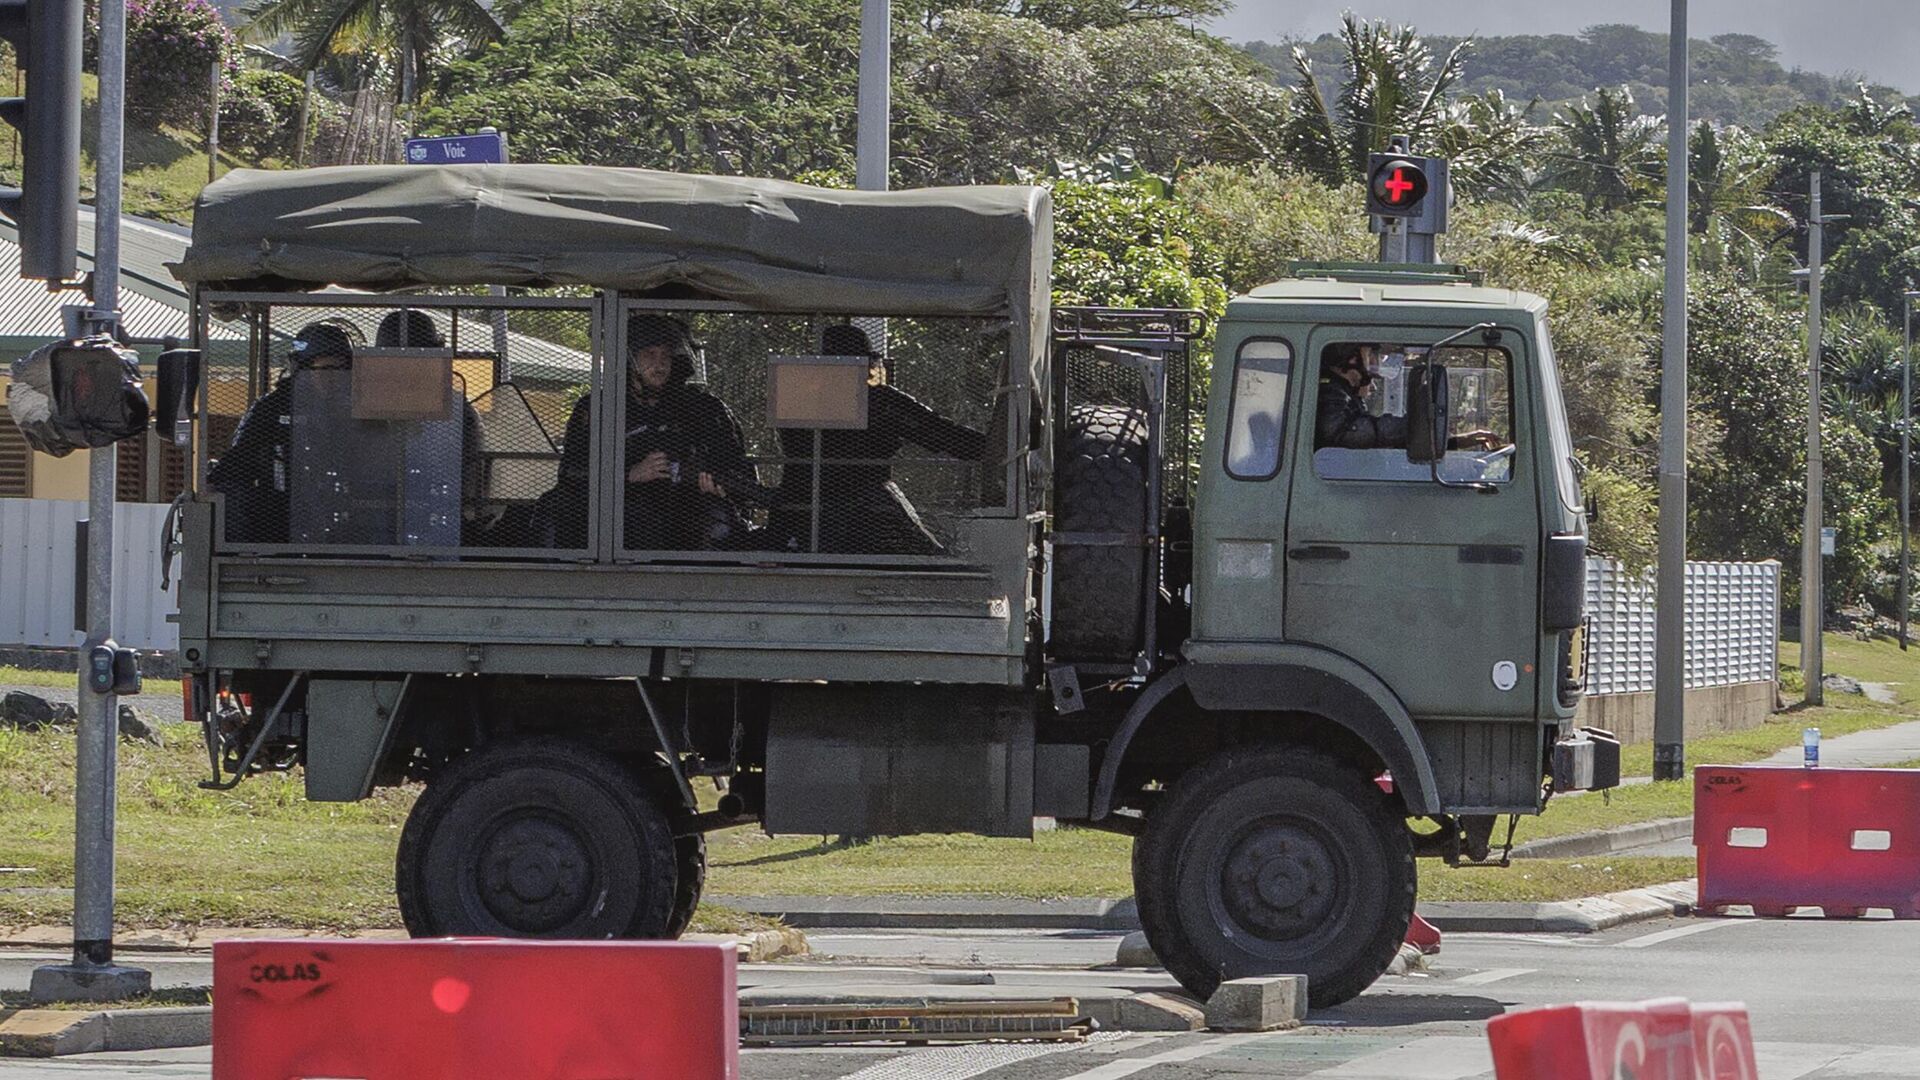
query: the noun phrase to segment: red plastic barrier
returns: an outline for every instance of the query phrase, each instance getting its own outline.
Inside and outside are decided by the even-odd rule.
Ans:
[[[1440,951],[1442,938],[1439,930],[1429,922],[1415,913],[1404,942],[1415,946],[1424,955],[1435,955]]]
[[[1585,1003],[1509,1013],[1489,1020],[1488,1031],[1498,1080],[1755,1080],[1753,1047],[1743,1005],[1692,1005],[1678,998],[1634,1003]]]
[[[1857,916],[1868,908],[1891,908],[1896,918],[1920,918],[1920,770],[1838,769],[1767,766],[1703,766],[1696,769],[1694,836],[1698,854],[1699,910],[1719,911],[1731,905],[1751,905],[1756,915],[1781,916],[1798,907],[1819,907],[1829,916]]]
[[[1756,1059],[1748,1015],[1743,1004],[1697,1004],[1692,1006],[1695,1073],[1697,1080],[1757,1080]]]
[[[735,950],[727,946],[663,942],[562,942],[451,939],[383,942],[320,940],[219,942],[214,947],[213,1080],[284,1080],[291,1077],[352,1077],[364,1080],[425,1080],[484,1077],[494,1080],[736,1080],[739,1072]]]

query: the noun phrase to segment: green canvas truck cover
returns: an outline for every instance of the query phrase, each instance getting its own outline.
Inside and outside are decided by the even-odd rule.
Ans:
[[[687,175],[637,169],[549,165],[475,165],[471,166],[353,166],[281,171],[236,170],[205,188],[196,205],[191,247],[173,271],[182,282],[228,288],[313,289],[331,284],[354,288],[570,284],[642,292],[677,286],[765,311],[853,311],[876,315],[992,315],[1031,306],[1042,313],[1050,271],[1051,214],[1046,190],[1027,186],[980,186],[881,192],[837,190],[763,179]]]

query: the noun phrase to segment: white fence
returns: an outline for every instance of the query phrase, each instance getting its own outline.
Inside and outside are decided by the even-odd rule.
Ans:
[[[74,628],[76,523],[87,515],[85,502],[38,499],[0,499],[0,645],[73,647],[82,643],[85,635]],[[177,608],[176,586],[161,591],[161,530],[168,506],[157,504],[117,504],[114,522],[114,637],[120,645],[145,650],[168,651],[178,648],[178,627],[167,619]]]
[[[1698,688],[1775,680],[1777,674],[1780,613],[1781,567],[1778,563],[1688,562],[1686,573],[1686,687]],[[1589,623],[1587,690],[1593,696],[1654,691],[1655,592],[1651,572],[1635,577],[1611,560],[1590,559],[1586,570]]]

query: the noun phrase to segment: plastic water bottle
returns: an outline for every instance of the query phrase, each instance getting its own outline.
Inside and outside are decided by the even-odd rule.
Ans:
[[[1804,766],[1808,768],[1814,768],[1819,766],[1819,757],[1821,732],[1818,727],[1803,728],[1803,740]]]

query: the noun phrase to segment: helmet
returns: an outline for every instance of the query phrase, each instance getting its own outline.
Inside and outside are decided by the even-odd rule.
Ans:
[[[428,312],[416,309],[404,309],[391,312],[382,319],[376,331],[375,345],[381,347],[445,348],[446,342]]]
[[[355,342],[346,328],[332,321],[322,321],[308,324],[297,333],[289,346],[289,357],[295,367],[307,367],[320,360],[336,359],[351,362]]]
[[[824,356],[859,356],[877,359],[879,355],[872,346],[870,337],[864,329],[850,324],[841,324],[827,326],[822,333],[821,351]]]
[[[704,381],[704,372],[700,371],[700,347],[687,324],[679,318],[654,312],[638,312],[630,315],[627,327],[627,348],[629,355],[641,348],[664,344],[670,347],[672,366],[669,378],[670,384]]]

